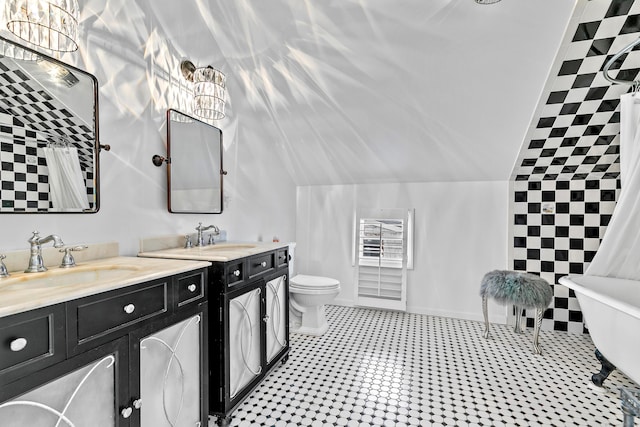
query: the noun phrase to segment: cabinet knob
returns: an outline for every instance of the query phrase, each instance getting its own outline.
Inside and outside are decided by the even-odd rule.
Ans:
[[[270,319],[269,315],[265,315],[262,320],[266,323],[267,321],[268,323],[269,317]]]
[[[267,265],[266,261],[263,261],[261,264],[262,267],[266,267]]]
[[[26,347],[27,343],[27,339],[25,338],[16,338],[10,342],[10,347],[11,351],[16,352],[23,350]]]
[[[240,275],[240,270],[238,269],[234,271],[233,274],[237,277],[241,276]]]
[[[142,405],[142,398],[141,400],[140,398],[133,401],[133,405],[135,409],[140,409]]]
[[[198,287],[194,284],[190,284],[187,288],[190,292],[195,292],[197,288]]]
[[[124,307],[124,311],[128,314],[132,314],[135,310],[135,305],[133,304],[129,304],[125,306]]]
[[[126,407],[121,410],[121,414],[123,418],[129,418],[131,415],[133,411],[134,410],[130,407]]]

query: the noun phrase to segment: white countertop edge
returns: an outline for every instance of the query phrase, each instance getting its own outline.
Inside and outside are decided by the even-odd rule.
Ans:
[[[228,262],[274,250],[288,247],[290,243],[284,242],[237,242],[229,241],[214,244],[213,246],[217,250],[212,252],[210,246],[186,248],[178,247],[145,252],[141,252],[137,255],[141,257],[171,259],[179,259],[200,260],[216,262]],[[247,248],[231,249],[225,250],[225,246],[245,245],[244,244],[256,245],[252,248]]]

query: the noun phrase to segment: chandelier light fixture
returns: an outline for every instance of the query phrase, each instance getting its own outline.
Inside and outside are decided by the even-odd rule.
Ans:
[[[476,0],[474,1],[478,4],[486,5],[489,4],[493,4],[498,2],[502,0]]]
[[[187,80],[193,82],[193,111],[194,115],[207,120],[218,120],[225,117],[226,87],[226,76],[220,71],[210,66],[202,67],[195,67],[192,62],[186,60],[182,62],[180,67],[183,75]]]
[[[5,14],[7,21],[7,29],[17,37],[32,45],[54,52],[69,52],[77,50],[79,9],[77,0],[5,0]]]

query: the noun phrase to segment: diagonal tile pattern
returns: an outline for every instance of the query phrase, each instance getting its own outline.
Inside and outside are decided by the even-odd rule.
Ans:
[[[610,58],[639,36],[640,30],[640,1],[626,0],[613,0],[609,2],[591,1],[587,3],[579,18],[580,22],[568,43],[558,56],[554,74],[550,75],[548,83],[514,169],[512,179],[517,181],[571,179],[616,179],[619,174],[619,96],[630,90],[631,85],[613,85],[605,79],[601,71]],[[625,80],[637,80],[640,69],[640,49],[636,48],[619,58],[611,67],[610,76]]]
[[[577,335],[554,331],[542,331],[540,340],[543,356],[533,356],[531,349],[531,331],[518,335],[505,325],[492,325],[490,340],[482,339],[483,324],[478,322],[372,309],[326,306],[331,329],[322,338],[292,334],[290,360],[277,369],[239,406],[232,418],[231,426],[585,426],[622,425],[622,415],[618,401],[618,386],[635,387],[624,375],[614,372],[606,382],[607,390],[598,392],[588,386],[590,375],[600,369],[593,356],[594,347],[588,335]]]

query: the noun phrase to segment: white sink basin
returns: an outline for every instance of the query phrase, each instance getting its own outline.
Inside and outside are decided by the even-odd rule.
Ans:
[[[100,265],[96,266],[79,266],[67,269],[59,268],[52,269],[45,272],[37,273],[21,273],[15,274],[8,278],[0,279],[0,288],[5,289],[9,289],[13,287],[46,288],[61,286],[88,285],[98,282],[112,281],[125,278],[140,271],[142,267],[131,265]]]

